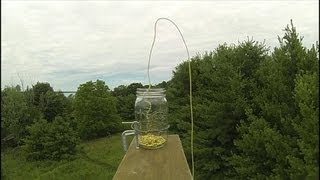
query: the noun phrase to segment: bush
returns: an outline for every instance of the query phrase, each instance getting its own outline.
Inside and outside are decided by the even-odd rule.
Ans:
[[[55,160],[68,158],[71,154],[72,155],[76,153],[76,146],[79,142],[79,138],[78,135],[70,125],[69,121],[59,116],[57,116],[52,123],[48,123],[45,119],[40,119],[30,126],[27,127],[27,129],[30,134],[25,138],[25,142],[29,153],[28,159],[29,158],[37,160],[42,159],[50,159]]]

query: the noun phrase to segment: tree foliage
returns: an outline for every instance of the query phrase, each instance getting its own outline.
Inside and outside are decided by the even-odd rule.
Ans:
[[[37,160],[42,159],[54,159],[54,160],[67,158],[71,155],[76,154],[76,146],[79,142],[79,139],[77,133],[70,125],[69,121],[59,116],[57,116],[51,123],[46,120],[41,118],[33,123],[32,125],[27,127],[29,134],[24,140],[27,146],[29,153],[29,158]]]
[[[46,93],[40,96],[39,108],[44,115],[45,119],[49,120],[47,121],[52,121],[55,117],[59,115],[60,116],[64,115],[68,104],[67,105],[68,101],[67,98],[60,92],[47,91]]]
[[[318,173],[319,169],[318,155],[319,121],[318,122],[319,112],[318,108],[319,88],[317,83],[319,74],[318,67],[319,60],[315,48],[308,49],[302,46],[302,39],[298,35],[295,28],[292,24],[284,29],[285,33],[284,38],[279,38],[280,43],[280,47],[275,49],[269,61],[263,64],[259,70],[259,74],[255,77],[259,80],[259,87],[256,91],[253,97],[253,105],[248,108],[248,118],[243,121],[239,127],[240,138],[234,140],[238,151],[234,155],[232,161],[238,175],[242,177],[260,178],[283,179],[287,178],[294,179],[314,179]]]
[[[195,146],[196,172],[201,172],[196,176],[201,179],[220,178],[229,176],[232,172],[232,168],[227,160],[231,157],[231,152],[235,149],[233,141],[238,135],[236,127],[240,120],[246,117],[244,109],[251,103],[250,99],[255,86],[253,78],[260,63],[266,59],[266,54],[267,50],[263,44],[259,44],[251,39],[236,46],[220,45],[214,52],[206,53],[202,56],[198,55],[191,60],[193,87],[193,103],[195,126]],[[184,134],[184,146],[187,150],[186,154],[190,154],[189,145],[190,128],[189,103],[189,87],[188,64],[186,62],[179,65],[174,73],[174,77],[170,80],[167,94],[169,103],[170,119],[173,130]]]
[[[77,123],[77,127],[81,137],[85,139],[95,137],[99,137],[116,132],[117,132],[120,124],[120,118],[117,113],[116,106],[116,99],[112,96],[110,91],[107,85],[101,80],[98,80],[95,82],[90,81],[80,85],[75,95],[74,104],[74,113]]]
[[[23,143],[21,140],[27,135],[26,126],[31,124],[34,119],[40,118],[40,112],[34,109],[28,105],[26,97],[21,90],[19,86],[14,87],[7,87],[2,91],[1,96],[1,127],[2,133],[1,138],[6,140],[8,136],[14,139],[10,141],[15,145]]]
[[[194,134],[194,147],[195,157],[196,179],[269,179],[284,179],[288,178],[297,179],[306,179],[315,178],[319,170],[319,146],[318,142],[319,136],[318,83],[318,50],[314,47],[308,49],[302,46],[302,39],[296,31],[295,27],[291,24],[285,28],[285,35],[279,39],[280,45],[270,54],[264,44],[249,39],[237,45],[221,45],[214,51],[193,57],[191,61],[193,86]],[[190,161],[190,122],[188,61],[177,66],[173,77],[168,84],[167,94],[169,106],[171,130],[181,135],[187,158]]]
[[[34,105],[38,106],[40,104],[41,96],[43,96],[48,92],[53,92],[53,88],[51,87],[49,83],[45,82],[41,83],[42,82],[37,82],[32,88],[34,96],[33,97],[33,101]]]
[[[49,121],[53,121],[53,119],[57,116],[65,116],[66,114],[67,106],[70,105],[68,102],[67,98],[60,92],[54,92],[53,88],[51,87],[49,83],[36,82],[38,83],[32,87],[30,94],[31,97],[30,101],[32,101],[33,105],[37,107],[42,113],[43,114],[45,119]]]
[[[127,121],[133,121],[135,117],[134,114],[134,109],[136,96],[136,92],[137,88],[143,88],[143,85],[140,83],[133,83],[127,86],[123,85],[121,85],[115,88],[114,89],[112,92],[113,96],[115,96],[117,100],[116,106],[118,111],[118,113],[122,119],[122,120]]]

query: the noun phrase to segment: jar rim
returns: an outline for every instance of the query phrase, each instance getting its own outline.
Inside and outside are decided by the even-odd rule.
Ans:
[[[137,92],[165,92],[165,89],[163,88],[149,88],[151,89],[147,88],[137,88]]]
[[[142,95],[147,96],[163,96],[165,92],[165,89],[163,88],[149,88],[151,89],[147,88],[137,88],[136,95],[138,96]]]

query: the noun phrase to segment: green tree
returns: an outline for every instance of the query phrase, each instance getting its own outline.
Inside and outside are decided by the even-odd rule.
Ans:
[[[250,106],[246,106],[246,114],[248,118],[244,118],[237,130],[240,134],[240,138],[234,141],[237,148],[233,156],[230,161],[236,171],[236,174],[244,179],[248,178],[261,179],[311,179],[315,178],[319,171],[318,140],[319,136],[318,125],[318,111],[319,86],[317,85],[319,73],[318,66],[319,61],[316,49],[313,47],[309,50],[302,45],[302,41],[291,21],[291,27],[288,25],[285,29],[285,34],[283,38],[279,38],[280,43],[280,47],[275,49],[268,61],[263,62],[256,74],[256,80],[257,84],[256,89],[253,93],[253,100]]]
[[[127,95],[133,94],[134,96],[136,94],[137,88],[143,88],[143,85],[140,83],[130,83],[132,84],[128,85],[127,89],[129,90],[127,92],[129,93]]]
[[[39,111],[33,110],[28,106],[26,98],[24,94],[21,90],[19,86],[14,87],[7,87],[2,91],[1,96],[2,101],[1,102],[1,127],[5,134],[2,134],[2,138],[3,138],[9,135],[14,137],[15,145],[22,143],[21,139],[26,136],[26,126],[31,124],[34,120],[40,117]]]
[[[294,173],[299,175],[300,177],[304,177],[307,179],[316,179],[318,175],[319,171],[319,106],[319,73],[315,72],[311,72],[301,75],[296,78],[296,83],[295,92],[294,96],[299,110],[298,116],[293,120],[292,124],[294,128],[298,135],[297,142],[299,149],[299,156],[295,157],[293,156],[289,157],[289,161]]]
[[[168,84],[166,81],[162,81],[162,82],[154,86],[158,88],[162,88],[166,89]]]
[[[136,92],[137,88],[143,88],[143,85],[140,83],[133,83],[127,86],[121,85],[113,89],[115,90],[112,92],[113,96],[115,96],[117,100],[116,106],[118,111],[118,113],[122,119],[122,120],[127,121],[133,121],[135,118],[134,113],[134,109],[136,96]]]
[[[81,137],[86,139],[96,137],[100,137],[108,134],[113,133],[118,131],[120,126],[120,118],[117,113],[116,106],[116,99],[112,96],[110,91],[108,87],[104,81],[98,80],[95,82],[90,81],[80,85],[75,95],[74,104],[75,113],[74,113],[77,123],[77,127],[79,131]]]
[[[43,114],[45,119],[46,119],[49,121],[53,121],[54,118],[59,115],[59,116],[66,115],[67,108],[68,104],[68,100],[67,99],[62,92],[58,92],[48,91],[44,94],[41,94],[40,97],[40,101],[38,106],[41,111]]]
[[[49,83],[45,82],[42,83],[38,82],[36,82],[38,83],[32,86],[33,94],[33,99],[34,97],[33,102],[35,106],[38,106],[40,103],[40,97],[44,95],[48,92],[53,92],[53,88],[51,87]]]
[[[69,120],[58,116],[51,123],[44,119],[40,119],[36,121],[31,125],[27,127],[29,134],[24,140],[27,146],[28,152],[29,152],[28,157],[35,160],[48,159],[54,159],[54,160],[67,158],[76,153],[76,145],[80,142],[79,137],[77,133],[70,125]]]
[[[68,113],[68,107],[70,110],[70,105],[71,105],[67,98],[62,92],[54,92],[52,87],[51,87],[49,83],[43,82],[37,82],[31,89],[27,88],[28,89],[24,92],[27,97],[28,106],[30,107],[34,107],[39,110],[43,115],[45,119],[51,122],[57,116],[66,116]]]
[[[194,57],[191,62],[193,86],[193,102],[195,133],[194,142],[196,178],[203,179],[221,179],[232,176],[235,173],[229,161],[235,148],[233,140],[238,138],[237,126],[240,122],[240,120],[246,118],[245,111],[245,107],[251,104],[253,93],[256,87],[256,83],[254,78],[261,63],[267,59],[267,50],[264,44],[256,42],[252,40],[248,40],[236,46],[221,45],[215,51]],[[186,61],[177,67],[173,77],[169,83],[167,91],[169,106],[171,129],[181,134],[183,144],[187,155],[190,154],[190,133],[189,82],[188,65]],[[190,161],[190,155],[186,158]]]

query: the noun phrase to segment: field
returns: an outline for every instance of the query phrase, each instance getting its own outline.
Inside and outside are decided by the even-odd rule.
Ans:
[[[83,179],[102,180],[111,179],[115,173],[119,164],[125,153],[122,148],[121,137],[119,133],[110,137],[102,138],[81,143],[82,150],[74,157],[70,160],[56,161],[30,161],[26,160],[26,153],[23,147],[12,149],[8,149],[4,152],[1,152],[1,161],[2,179],[26,180],[31,179],[44,180],[57,179],[76,180]]]

